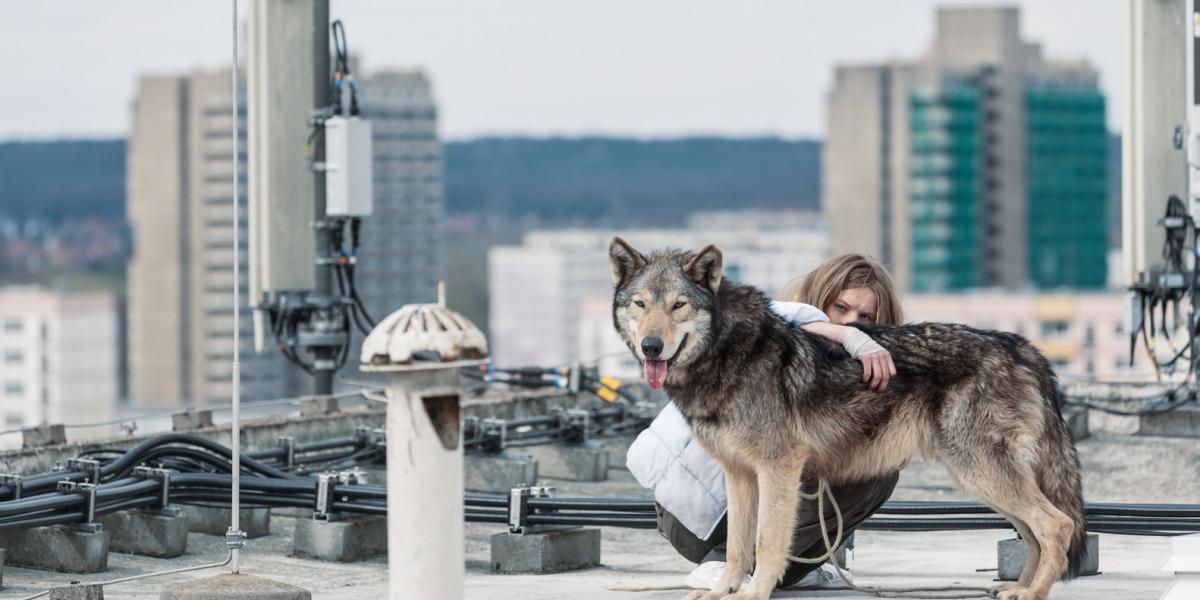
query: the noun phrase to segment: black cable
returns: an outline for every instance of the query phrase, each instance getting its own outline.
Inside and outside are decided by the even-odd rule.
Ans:
[[[1166,395],[1166,403],[1159,406],[1155,406],[1138,410],[1125,410],[1113,408],[1099,404],[1087,399],[1076,397],[1072,398],[1068,397],[1064,400],[1065,404],[1080,406],[1093,410],[1097,410],[1108,414],[1120,416],[1150,416],[1159,415],[1171,412],[1197,399],[1195,391],[1187,390],[1182,395],[1176,395],[1186,387],[1186,383],[1176,388],[1168,391]]]
[[[347,265],[346,269],[350,295],[353,300],[365,319],[370,324],[371,328],[375,327],[377,323],[371,316],[369,312],[364,305],[361,298],[358,294],[354,276],[354,265]]]

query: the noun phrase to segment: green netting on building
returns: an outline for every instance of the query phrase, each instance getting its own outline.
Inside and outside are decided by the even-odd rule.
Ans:
[[[978,264],[980,219],[978,215],[980,100],[977,88],[954,84],[935,93],[913,92],[909,99],[910,163],[909,180],[912,286],[916,291],[934,291],[975,287],[978,283]]]
[[[1104,288],[1107,278],[1106,202],[1107,188],[1107,157],[1104,97],[1096,90],[1031,87],[1024,94],[1027,116],[1028,264],[1030,280],[1038,288],[1072,287],[1077,288]]]

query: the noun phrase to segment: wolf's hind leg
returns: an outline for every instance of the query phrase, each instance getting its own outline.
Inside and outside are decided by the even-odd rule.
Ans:
[[[684,600],[715,600],[737,591],[746,575],[754,564],[754,544],[757,528],[757,517],[756,510],[758,501],[757,480],[754,472],[744,466],[723,464],[726,481],[728,506],[726,554],[726,565],[716,584],[710,592],[696,591],[686,596]]]
[[[1002,599],[1021,600],[1036,598],[1047,599],[1052,585],[1066,569],[1066,553],[1074,526],[1071,520],[1051,503],[1042,492],[1031,472],[1015,464],[994,468],[980,469],[973,475],[960,479],[964,486],[1010,520],[1026,541],[1027,559],[1021,575],[1016,585],[998,586],[992,590]]]
[[[1028,588],[1032,582],[1037,566],[1040,561],[1040,546],[1035,536],[1025,523],[1008,512],[993,506],[991,506],[1006,518],[1015,528],[1026,545],[1026,560],[1017,581],[1002,582],[992,586],[990,592],[993,597],[997,597],[1001,592],[1017,588]]]

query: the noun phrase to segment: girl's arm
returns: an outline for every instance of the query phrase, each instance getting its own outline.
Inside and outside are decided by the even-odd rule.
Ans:
[[[801,326],[804,330],[820,335],[840,344],[855,358],[863,363],[863,381],[868,383],[870,388],[877,391],[886,389],[888,382],[896,373],[895,366],[889,352],[860,330],[856,328],[819,321],[814,321]]]

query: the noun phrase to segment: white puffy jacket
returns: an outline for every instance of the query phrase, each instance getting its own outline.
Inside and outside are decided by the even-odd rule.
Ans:
[[[702,539],[708,539],[726,511],[727,503],[723,473],[719,463],[692,439],[690,429],[684,417],[673,402],[667,405],[649,427],[641,433],[628,450],[627,467],[641,485],[654,491],[655,500],[678,519],[686,528]],[[820,309],[803,303],[773,301],[770,307],[773,312],[796,324],[803,324],[815,321],[830,321]]]

